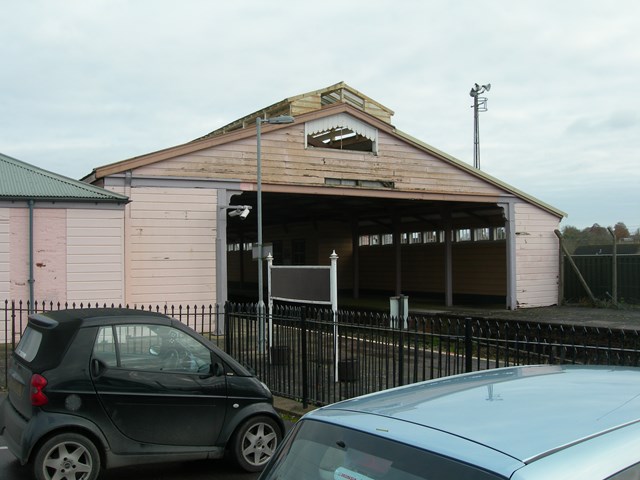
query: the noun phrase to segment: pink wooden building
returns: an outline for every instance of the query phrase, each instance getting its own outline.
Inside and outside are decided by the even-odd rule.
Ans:
[[[0,301],[23,301],[26,305],[26,301],[73,303],[122,303],[125,298],[124,267],[124,237],[123,224],[127,198],[117,193],[49,172],[0,153]]]
[[[256,119],[286,115],[295,117],[292,124],[262,125],[261,156],[264,243],[273,253],[275,264],[326,264],[333,249],[339,256],[339,290],[347,296],[408,294],[448,305],[463,302],[496,301],[511,309],[556,304],[558,296],[558,242],[554,232],[565,213],[396,129],[391,122],[393,111],[342,82],[330,87],[292,97],[255,112],[188,143],[96,168],[82,180],[128,198],[121,221],[124,301],[133,304],[210,304],[256,292],[257,264],[252,258],[251,248],[257,241],[257,142]],[[228,215],[231,205],[252,206],[252,212],[246,220]]]

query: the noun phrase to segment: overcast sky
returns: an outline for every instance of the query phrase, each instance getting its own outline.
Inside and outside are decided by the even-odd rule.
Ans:
[[[474,83],[491,83],[487,111],[480,113],[481,170],[569,214],[562,224],[582,228],[597,223],[606,227],[622,220],[633,231],[640,227],[640,4],[638,0],[519,0],[404,0],[292,1],[93,0],[0,0],[0,152],[50,171],[78,179],[99,166],[190,141],[236,119],[280,100],[342,81],[396,112],[391,121],[397,128],[461,160],[473,164],[473,102],[469,92]]]

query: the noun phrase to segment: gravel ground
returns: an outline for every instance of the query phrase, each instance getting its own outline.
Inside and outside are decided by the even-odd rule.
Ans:
[[[431,311],[445,312],[484,318],[506,319],[520,321],[550,323],[556,323],[604,328],[640,329],[640,306],[626,306],[618,308],[597,308],[581,306],[551,306],[553,307],[527,308],[511,311],[495,308],[458,308],[426,310],[415,310],[416,312]]]

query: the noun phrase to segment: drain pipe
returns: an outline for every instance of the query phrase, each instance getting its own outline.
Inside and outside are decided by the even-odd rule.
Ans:
[[[34,274],[34,256],[33,252],[34,248],[34,231],[33,227],[34,221],[34,200],[31,199],[28,201],[29,211],[29,277],[28,281],[29,287],[29,313],[33,313],[34,309],[34,281],[35,283]]]

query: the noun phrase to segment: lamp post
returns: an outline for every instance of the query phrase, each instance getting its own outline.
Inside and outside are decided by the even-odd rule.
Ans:
[[[487,97],[479,97],[480,94],[490,91],[491,84],[481,85],[475,83],[470,92],[470,96],[474,97],[474,106],[473,104],[474,112],[474,167],[480,170],[480,160],[479,137],[479,117],[478,115],[479,111],[487,111]]]
[[[262,215],[262,173],[261,150],[261,123],[274,124],[288,124],[294,122],[294,117],[286,115],[282,115],[277,117],[265,118],[257,117],[256,122],[257,148],[257,235],[258,257],[258,296],[259,336],[258,340],[260,353],[264,353],[265,349],[265,307],[263,291],[263,264],[264,256],[263,252]]]

